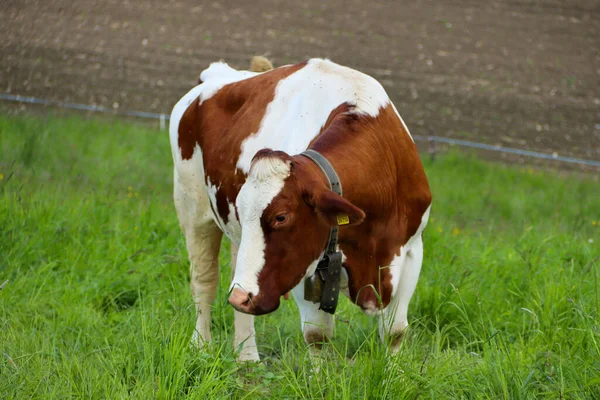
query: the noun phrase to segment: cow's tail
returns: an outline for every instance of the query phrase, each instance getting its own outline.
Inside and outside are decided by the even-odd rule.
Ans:
[[[274,68],[273,67],[272,63],[265,57],[261,56],[253,56],[250,62],[250,71],[255,72],[265,72],[270,70]]]

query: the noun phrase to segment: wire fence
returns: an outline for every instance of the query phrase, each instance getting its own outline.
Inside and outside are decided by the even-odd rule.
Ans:
[[[62,108],[105,113],[152,119],[158,119],[160,122],[160,128],[164,130],[167,121],[169,120],[169,114],[147,112],[141,111],[131,111],[115,109],[100,106],[56,101],[34,97],[14,95],[10,94],[0,93],[0,100],[10,101],[31,104],[53,106]]]
[[[430,142],[430,147],[435,151],[434,143],[440,143],[491,151],[534,158],[595,167],[600,167],[600,161],[589,160],[566,156],[562,156],[556,153],[545,153],[515,148],[493,145],[470,141],[436,136],[432,136],[412,135],[415,140]],[[132,111],[113,109],[100,106],[56,101],[31,97],[0,93],[0,100],[24,103],[59,107],[62,108],[105,113],[151,119],[159,120],[160,129],[164,129],[170,117],[169,114],[147,112],[141,111]]]

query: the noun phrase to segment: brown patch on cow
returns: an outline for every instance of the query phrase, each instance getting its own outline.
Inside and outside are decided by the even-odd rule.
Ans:
[[[326,156],[336,170],[342,183],[344,197],[366,213],[365,221],[359,226],[340,226],[339,245],[347,258],[344,266],[348,273],[351,299],[366,310],[373,304],[385,307],[391,299],[391,275],[387,267],[403,245],[415,234],[421,222],[421,217],[431,203],[431,192],[416,147],[390,104],[375,117],[352,113],[352,105],[339,106],[335,115],[330,116],[329,123],[321,134],[314,141],[310,147]]]
[[[198,101],[193,101],[191,105],[185,111],[180,121],[178,128],[178,145],[181,151],[182,158],[185,160],[191,159],[194,152],[195,146],[198,142],[197,139],[200,134],[198,130],[200,126],[199,120],[201,117],[199,111],[199,106]]]
[[[277,68],[259,75],[223,86],[218,92],[201,104],[194,100],[183,115],[178,128],[178,142],[184,161],[191,158],[197,144],[202,149],[205,178],[216,188],[217,212],[225,224],[229,221],[229,204],[234,203],[238,193],[246,178],[245,174],[236,167],[241,151],[241,143],[258,130],[269,103],[273,101],[276,85],[283,79],[304,67],[306,63]]]

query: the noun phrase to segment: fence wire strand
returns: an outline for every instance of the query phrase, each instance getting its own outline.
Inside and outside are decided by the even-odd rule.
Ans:
[[[600,161],[596,161],[558,155],[557,153],[550,154],[516,148],[513,148],[470,141],[436,136],[431,136],[413,135],[413,139],[421,141],[437,142],[442,143],[504,153],[554,161],[579,164],[596,167],[600,167]],[[159,120],[161,129],[164,129],[166,123],[170,118],[169,114],[138,111],[132,111],[113,109],[101,106],[72,103],[50,100],[27,96],[22,96],[3,93],[0,93],[0,100],[32,104],[54,106],[62,108],[106,113]]]

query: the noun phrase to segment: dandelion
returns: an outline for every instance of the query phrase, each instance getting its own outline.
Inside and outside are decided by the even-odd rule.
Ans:
[[[443,232],[443,229],[440,227],[438,227],[437,230],[440,234],[441,233]]]
[[[133,190],[132,186],[128,186],[128,190],[131,191]]]
[[[4,176],[1,172],[0,175],[0,181],[4,179]]]
[[[453,235],[459,235],[461,231],[459,231],[461,230],[455,227],[452,232]]]
[[[592,225],[595,226],[598,224],[597,221],[593,220],[592,221]],[[1,173],[0,175],[0,180],[1,178]]]
[[[131,193],[128,193],[128,197],[130,198],[133,197],[133,193],[129,192]]]

